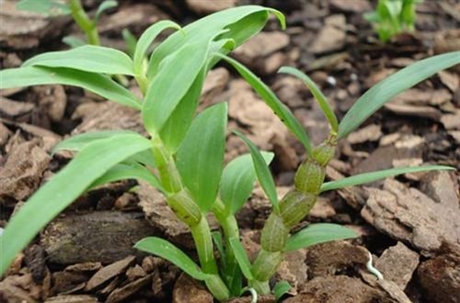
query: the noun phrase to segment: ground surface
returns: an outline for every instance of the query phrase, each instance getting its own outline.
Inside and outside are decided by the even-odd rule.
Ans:
[[[460,81],[458,68],[440,73],[396,98],[340,144],[337,152],[327,171],[327,178],[332,180],[347,175],[406,165],[443,164],[455,167],[458,171],[412,175],[324,194],[302,225],[314,222],[334,222],[349,226],[362,234],[358,240],[320,245],[290,254],[275,278],[288,280],[293,287],[283,302],[460,302],[460,211],[459,207],[460,129]],[[364,0],[290,1],[198,1],[126,1],[103,17],[99,27],[104,45],[123,48],[120,31],[127,26],[136,36],[152,23],[168,17],[184,25],[203,15],[226,6],[254,3],[277,7],[287,16],[287,30],[281,31],[275,22],[270,22],[265,31],[236,51],[233,55],[262,77],[291,109],[308,130],[315,144],[324,139],[328,130],[324,118],[304,85],[291,77],[275,75],[281,65],[296,66],[309,74],[321,87],[340,117],[366,89],[393,72],[419,59],[460,48],[460,5],[454,0],[426,0],[418,6],[417,33],[401,35],[386,45],[379,43],[369,24],[362,17],[362,13],[370,11],[375,3]],[[135,183],[122,182],[92,191],[79,199],[61,216],[55,219],[18,258],[0,283],[0,302],[172,302],[212,302],[208,294],[164,260],[139,254],[130,248],[134,242],[148,235],[164,236],[194,255],[191,239],[185,227],[177,223],[157,192],[141,184],[136,194],[128,191]],[[101,129],[130,129],[142,131],[139,114],[77,89],[55,85],[0,92],[0,226],[5,226],[13,211],[70,159],[68,154],[49,155],[50,149],[65,136]],[[276,158],[272,167],[281,196],[292,184],[294,171],[304,155],[302,148],[252,90],[227,67],[221,66],[211,73],[205,85],[202,100],[203,107],[224,100],[229,102],[230,128],[243,130],[261,149],[275,151]],[[60,41],[63,36],[80,33],[68,17],[50,19],[14,11],[14,1],[3,1],[0,13],[1,68],[15,67],[36,53],[66,48]],[[245,244],[249,251],[257,251],[258,233],[269,211],[269,206],[260,189],[256,189],[250,201],[239,214]],[[230,159],[246,151],[242,142],[229,134],[226,158]],[[368,251],[373,254],[376,266],[386,279],[380,282],[365,270]],[[94,9],[96,0],[84,1],[90,10]],[[272,302],[272,298],[261,298],[261,302]]]

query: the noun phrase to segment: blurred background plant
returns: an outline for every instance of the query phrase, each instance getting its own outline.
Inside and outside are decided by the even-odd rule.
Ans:
[[[372,23],[379,36],[380,41],[387,42],[394,36],[406,31],[412,31],[415,29],[416,13],[416,5],[423,2],[423,0],[379,0],[375,11],[364,14],[364,18],[368,21]]]

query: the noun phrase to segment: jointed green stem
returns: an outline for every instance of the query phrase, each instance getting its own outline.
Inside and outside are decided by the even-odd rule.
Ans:
[[[300,222],[309,212],[314,205],[325,177],[325,168],[333,156],[336,142],[334,135],[331,135],[324,143],[314,149],[311,155],[302,163],[297,172],[295,178],[295,189],[284,196],[280,203],[280,211],[271,213],[264,226],[261,237],[261,249],[251,269],[253,275],[255,280],[249,282],[249,286],[254,288],[259,293],[266,294],[269,292],[268,283],[269,278],[275,274],[277,268],[284,258],[284,248],[289,236],[290,229]]]
[[[158,174],[161,181],[162,185],[166,192],[167,197],[166,201],[171,208],[183,222],[187,224],[191,231],[196,247],[202,271],[210,276],[205,282],[208,288],[216,299],[221,300],[226,300],[230,296],[229,291],[225,284],[219,276],[218,269],[214,256],[214,252],[211,231],[205,215],[200,210],[198,206],[183,185],[173,157],[170,153],[164,146],[160,138],[158,137],[152,139],[153,154],[157,168]]]
[[[222,228],[226,241],[225,246],[225,261],[228,267],[225,272],[228,276],[226,280],[228,286],[232,289],[235,283],[241,284],[241,281],[235,280],[240,270],[231,246],[230,241],[231,238],[239,239],[240,235],[238,225],[235,216],[226,210],[225,206],[222,201],[218,198],[215,202],[212,210],[217,220]],[[239,284],[236,288],[242,287]],[[238,293],[233,295],[239,295]]]

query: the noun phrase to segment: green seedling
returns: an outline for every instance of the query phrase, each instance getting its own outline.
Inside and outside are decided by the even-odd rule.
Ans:
[[[63,42],[73,48],[86,45],[87,44],[101,46],[99,33],[97,29],[97,24],[102,13],[107,10],[117,6],[118,2],[114,0],[106,0],[100,3],[93,19],[90,18],[84,9],[80,0],[69,0],[67,4],[59,0],[20,0],[16,6],[18,10],[31,11],[50,16],[68,15],[70,14],[75,22],[86,36],[86,42],[79,38],[74,36],[67,36],[63,38]],[[128,83],[127,78],[121,75],[113,75],[113,77],[117,79],[117,81],[127,87]],[[128,35],[125,30],[124,38],[129,50],[133,37]]]
[[[430,166],[389,170],[356,176],[337,181],[324,183],[325,167],[333,155],[337,141],[345,137],[394,96],[439,71],[460,63],[460,52],[448,53],[420,61],[396,73],[372,88],[361,97],[339,123],[323,94],[307,76],[292,68],[285,68],[281,71],[300,76],[310,88],[320,104],[331,126],[331,134],[323,144],[312,146],[304,129],[291,112],[259,78],[243,65],[227,56],[232,50],[262,30],[271,14],[275,15],[284,27],[284,16],[276,10],[259,6],[241,6],[210,15],[182,28],[170,21],[161,21],[148,28],[137,42],[131,57],[117,50],[96,46],[83,46],[71,50],[41,54],[27,61],[20,68],[0,70],[0,89],[55,83],[76,86],[89,90],[105,98],[140,111],[149,139],[129,130],[92,132],[72,137],[58,144],[53,150],[73,150],[77,156],[32,196],[9,221],[0,239],[0,274],[4,274],[18,253],[54,218],[84,192],[106,183],[124,179],[142,179],[163,193],[168,204],[180,220],[188,226],[195,242],[199,264],[168,241],[155,237],[145,238],[135,244],[136,248],[167,259],[192,277],[204,283],[216,299],[222,301],[245,293],[266,294],[271,292],[268,282],[286,252],[328,241],[357,237],[353,231],[336,224],[313,224],[292,235],[290,230],[306,216],[321,192],[367,182],[403,173],[439,169],[452,169],[444,166]],[[195,115],[204,79],[211,68],[222,59],[239,72],[305,147],[307,158],[299,167],[295,177],[295,188],[279,201],[274,182],[267,165],[273,157],[273,153],[261,152],[245,136],[236,132],[249,147],[251,153],[238,157],[224,166],[225,137],[227,125],[227,103],[219,103]],[[249,197],[257,179],[274,207],[262,231],[261,250],[252,263],[240,240],[239,228],[235,216]],[[141,99],[109,77],[114,74],[121,74],[135,79],[143,95]],[[147,50],[157,35],[167,27],[178,30],[157,46],[145,61]],[[221,228],[213,233],[206,218],[208,213],[213,213]],[[282,281],[272,291],[279,299],[288,289],[288,285]]]
[[[416,19],[416,5],[424,1],[422,0],[379,0],[376,10],[373,12],[364,14],[364,18],[373,24],[375,29],[379,35],[379,39],[383,42],[387,42],[394,36],[406,31],[413,31]]]
[[[22,0],[17,3],[17,9],[27,11],[31,11],[51,16],[68,15],[70,14],[74,20],[85,34],[87,42],[85,42],[75,37],[67,37],[65,42],[74,47],[81,46],[86,44],[96,45],[100,45],[100,38],[97,29],[97,24],[102,13],[105,11],[118,5],[117,1],[113,0],[106,0],[101,2],[93,19],[91,19],[85,11],[80,0],[69,0],[68,3],[64,3],[58,0]]]

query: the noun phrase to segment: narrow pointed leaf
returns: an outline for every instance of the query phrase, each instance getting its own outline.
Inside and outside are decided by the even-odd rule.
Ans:
[[[133,35],[129,29],[126,28],[122,30],[122,36],[124,41],[126,45],[126,53],[133,59],[136,47],[136,46],[138,42],[137,38]]]
[[[240,239],[234,238],[230,238],[229,241],[230,244],[236,259],[245,278],[249,280],[253,280],[254,278],[251,271],[251,264],[246,252],[243,246],[239,240]]]
[[[395,168],[379,171],[367,173],[360,174],[335,181],[325,182],[321,187],[321,192],[327,191],[335,189],[339,189],[345,187],[359,185],[373,182],[382,179],[389,177],[396,176],[401,174],[421,172],[435,170],[455,170],[455,168],[447,166],[435,165],[428,165],[430,166],[412,167],[407,167]]]
[[[148,73],[148,78],[151,79],[159,72],[159,66],[163,59],[177,51],[186,44],[202,42],[208,44],[217,36],[221,34],[220,38],[224,39],[231,38],[235,40],[236,46],[240,45],[245,41],[260,31],[268,20],[270,13],[274,14],[278,19],[284,28],[285,24],[284,16],[279,11],[261,6],[250,5],[246,6],[240,6],[222,11],[209,15],[194,22],[183,28],[185,35],[181,32],[176,32],[154,50],[149,61]]]
[[[273,293],[275,297],[275,301],[278,302],[281,298],[284,295],[289,292],[289,291],[292,287],[291,286],[287,281],[283,280],[278,282],[277,282],[273,289]]]
[[[435,56],[416,62],[393,74],[372,87],[363,95],[355,103],[346,114],[339,125],[338,138],[343,138],[356,129],[370,116],[394,97],[405,90],[412,87],[422,81],[430,77],[437,72],[451,67],[460,64],[460,51],[456,51]]]
[[[275,210],[279,212],[279,206],[275,184],[274,180],[268,167],[261,153],[257,147],[246,137],[242,134],[237,131],[233,132],[240,137],[247,145],[249,147],[252,159],[258,180],[269,200],[272,204]]]
[[[133,63],[131,59],[127,54],[112,48],[90,45],[83,46],[64,51],[48,52],[34,57],[23,63],[23,67],[37,66],[69,68],[94,73],[100,73],[112,75],[115,74],[134,75]]]
[[[103,175],[97,179],[90,185],[90,189],[106,184],[113,182],[130,179],[143,180],[148,182],[152,186],[163,192],[165,192],[156,177],[148,169],[141,165],[136,163],[119,163],[110,169]]]
[[[254,183],[256,179],[256,174],[252,158],[250,154],[245,154],[232,160],[224,169],[220,186],[220,197],[228,210],[233,214],[239,211],[250,195],[254,187]],[[266,163],[268,164],[273,160],[274,153],[262,152],[261,153]]]
[[[308,153],[311,154],[311,145],[308,137],[303,127],[286,105],[282,103],[270,89],[256,76],[247,68],[237,61],[227,56],[216,54],[234,67],[242,77],[246,80],[265,102],[270,107],[286,126],[304,146]]]
[[[148,89],[146,94],[144,106],[142,111],[144,124],[146,129],[152,136],[158,134],[179,103],[189,90],[205,65],[208,44],[194,43],[184,47],[179,51],[170,56],[162,62],[157,75],[153,78],[152,83]]]
[[[183,181],[185,185],[202,211],[206,212],[210,210],[217,196],[218,190],[223,168],[225,145],[225,133],[227,122],[227,103],[220,103],[208,108],[196,117],[179,148],[176,155],[176,164]]]
[[[292,67],[285,66],[281,68],[278,72],[280,73],[284,73],[292,75],[300,79],[305,83],[320,106],[330,125],[332,130],[335,132],[338,132],[338,122],[337,118],[327,99],[315,83],[308,76],[297,69]]]
[[[39,13],[48,16],[53,16],[66,15],[71,13],[69,5],[64,4],[58,0],[20,0],[16,5],[16,10],[29,11]]]
[[[80,47],[86,45],[86,42],[79,38],[75,36],[69,35],[70,36],[65,36],[62,40],[62,42],[69,46],[69,47],[74,48]]]
[[[178,24],[168,20],[163,20],[154,24],[147,29],[141,36],[138,41],[136,45],[134,54],[133,58],[134,62],[134,67],[135,73],[139,76],[144,74],[143,69],[144,59],[147,54],[147,50],[157,36],[163,31],[169,28],[180,30],[178,29],[182,28]]]
[[[66,68],[32,67],[23,67],[19,68],[0,70],[0,89],[37,85],[60,84],[80,87],[86,89],[114,102],[136,109],[141,109],[140,100],[135,97],[132,93],[114,81],[107,77],[102,75]]]
[[[199,74],[189,89],[179,102],[179,103],[161,129],[160,133],[160,137],[163,141],[164,145],[168,148],[171,153],[175,153],[180,144],[184,138],[196,114],[196,109],[199,103],[205,75],[205,68]]]
[[[98,22],[100,17],[103,12],[111,8],[113,8],[117,6],[118,5],[117,1],[113,0],[105,0],[99,5],[94,18],[94,22],[96,23]]]
[[[75,200],[80,195],[98,178],[115,165],[130,156],[151,147],[150,141],[140,135],[126,134],[93,142],[80,151],[72,161],[34,194],[9,221],[3,233],[0,237],[0,249],[2,256],[0,263],[0,276],[4,273],[15,257],[37,234],[41,229]]]
[[[102,139],[106,139],[114,136],[126,134],[138,134],[132,131],[124,130],[106,130],[104,131],[94,131],[81,134],[70,137],[58,143],[53,149],[53,153],[55,153],[62,150],[79,151],[89,144],[95,141]]]
[[[202,272],[199,266],[183,252],[178,248],[169,242],[160,238],[154,237],[148,237],[143,239],[136,243],[134,247],[137,249],[147,252],[165,259],[169,261],[178,267],[191,277],[197,280],[202,281],[206,280],[207,276],[206,274]]]
[[[332,241],[355,238],[359,236],[356,232],[350,229],[337,224],[323,223],[319,223],[317,224],[312,224],[298,232],[289,238],[286,244],[285,251],[292,251],[318,244]]]

